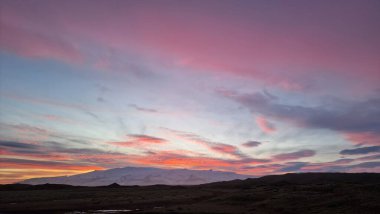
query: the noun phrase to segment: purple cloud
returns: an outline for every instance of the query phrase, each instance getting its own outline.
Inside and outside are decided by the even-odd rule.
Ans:
[[[286,163],[286,165],[282,168],[278,169],[277,172],[292,172],[301,170],[303,167],[308,165],[310,163],[304,162],[288,162],[290,163]]]
[[[266,93],[240,94],[233,92],[221,92],[222,95],[235,101],[248,108],[251,112],[263,114],[263,115],[281,120],[287,121],[302,127],[307,127],[327,129],[337,131],[348,134],[363,134],[374,136],[378,136],[380,132],[380,98],[370,99],[363,101],[354,102],[344,101],[337,98],[332,98],[323,105],[311,107],[299,105],[290,105],[278,103],[276,99]],[[375,144],[375,145],[380,143],[378,141],[380,138],[372,137],[372,141],[368,142],[358,142],[360,143]]]
[[[12,141],[4,141],[0,140],[0,147],[7,147],[19,149],[33,149],[37,147],[36,145],[23,143]]]
[[[342,150],[340,153],[342,155],[358,155],[372,153],[380,153],[380,146],[373,146],[369,147],[366,147],[351,149]]]
[[[293,160],[298,159],[305,157],[310,157],[315,155],[317,153],[313,150],[302,150],[298,151],[289,153],[284,153],[276,155],[273,156],[273,159],[277,161],[289,160]]]
[[[262,142],[254,141],[248,141],[248,142],[241,144],[245,147],[249,147],[247,148],[256,147],[262,144],[260,143]]]
[[[371,155],[358,158],[357,160],[361,160],[365,161],[372,160],[376,160],[380,159],[380,154],[376,154],[378,155]]]

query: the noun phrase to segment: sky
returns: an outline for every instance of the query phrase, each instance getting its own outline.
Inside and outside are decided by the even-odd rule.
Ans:
[[[195,169],[229,171],[256,176],[294,172],[380,172],[380,0],[323,0],[315,1],[293,0],[206,0],[177,1],[165,0],[0,0],[0,183],[10,183],[34,177],[70,175],[97,170],[129,166]]]

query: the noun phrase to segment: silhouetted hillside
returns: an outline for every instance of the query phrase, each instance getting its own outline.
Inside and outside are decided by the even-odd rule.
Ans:
[[[67,185],[59,184],[46,184],[36,185],[22,184],[16,183],[18,184],[10,184],[0,185],[0,191],[22,190],[57,190],[72,189],[79,188],[76,186]]]
[[[380,174],[376,173],[297,173],[299,174],[293,173],[281,175],[275,175],[265,176],[260,178],[254,179],[247,179],[248,182],[252,181],[255,182],[261,182],[270,184],[273,183],[284,182],[288,182],[294,184],[309,184],[332,183],[380,183]]]
[[[277,175],[271,175],[258,178],[250,178],[243,180],[238,180],[219,182],[212,183],[203,185],[212,186],[235,187],[248,187],[252,185],[275,185],[298,184],[325,184],[329,183],[332,184],[336,183],[355,184],[376,184],[380,183],[380,173],[287,173],[289,174]]]
[[[17,184],[0,186],[0,210],[9,213],[63,213],[74,211],[80,211],[80,213],[103,213],[110,209],[115,213],[228,213],[282,214],[301,213],[340,213],[355,214],[359,213],[372,214],[379,213],[380,207],[380,174],[372,173],[360,173],[356,174],[340,173],[305,173],[298,174],[272,175],[254,179],[237,180],[190,186],[170,186],[164,185],[142,186],[121,186],[117,184],[99,187],[90,187],[46,184],[33,186]]]

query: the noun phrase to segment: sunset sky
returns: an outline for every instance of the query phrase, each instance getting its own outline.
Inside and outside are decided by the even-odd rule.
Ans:
[[[380,0],[320,0],[316,1],[294,0],[180,0],[176,1],[164,0],[0,0],[0,183],[10,183],[33,177],[68,175],[102,169],[131,166],[222,170],[258,176],[269,174],[313,171],[380,172]]]

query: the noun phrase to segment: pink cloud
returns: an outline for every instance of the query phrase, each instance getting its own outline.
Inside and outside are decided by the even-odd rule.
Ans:
[[[151,136],[145,135],[128,135],[129,139],[128,141],[116,142],[111,142],[111,144],[119,146],[128,147],[138,147],[136,148],[142,147],[140,148],[145,147],[151,145],[164,144],[168,142],[165,139]]]
[[[266,175],[273,174],[282,167],[283,167],[283,165],[272,163],[268,164],[264,164],[253,166],[246,166],[241,168],[243,169],[240,169],[241,172],[247,174],[251,174],[257,176],[262,176]]]
[[[23,153],[21,152],[10,151],[5,149],[0,149],[0,155],[9,157],[14,158],[19,158],[26,159],[28,158],[36,160],[42,160],[61,161],[65,161],[72,160],[71,156],[68,154],[51,153],[43,154],[40,153],[34,154],[31,152],[30,153],[26,152]]]
[[[276,128],[274,124],[270,122],[265,118],[263,116],[259,116],[257,117],[256,118],[256,122],[259,127],[263,132],[268,134],[272,133],[276,131]]]
[[[49,133],[49,131],[48,130],[25,124],[19,124],[17,125],[6,125],[9,127],[20,132],[20,134],[24,134],[29,133],[27,134],[31,133],[41,135],[48,135]]]
[[[360,144],[371,145],[380,145],[380,134],[378,133],[368,131],[366,132],[345,132],[344,135],[346,139],[355,144],[362,145]]]
[[[96,44],[105,50],[114,49],[141,54],[148,57],[163,59],[168,63],[204,71],[208,70],[216,75],[220,72],[241,76],[247,76],[271,85],[289,90],[303,90],[310,86],[309,77],[325,75],[332,77],[365,79],[367,83],[376,84],[380,77],[378,70],[380,65],[378,61],[379,53],[378,32],[372,30],[377,27],[377,12],[371,4],[360,4],[354,3],[332,6],[323,2],[315,2],[307,4],[298,4],[295,8],[281,4],[262,10],[263,4],[248,1],[246,5],[234,4],[230,2],[188,2],[184,3],[170,2],[165,3],[141,1],[135,2],[123,1],[103,2],[105,1],[57,2],[43,1],[20,4],[9,1],[1,4],[6,12],[3,19],[8,26],[19,26],[27,31],[24,34],[11,29],[6,30],[4,47],[10,51],[33,57],[61,58],[66,61],[75,61],[83,59],[82,54],[74,44]],[[307,15],[297,12],[307,5],[307,10],[313,10]],[[64,36],[66,40],[55,41],[51,39]],[[95,64],[102,67],[109,64],[102,61]],[[355,87],[366,88],[368,84],[359,84]],[[342,18],[336,20],[337,15]]]
[[[167,129],[163,129],[170,133],[175,135],[175,137],[178,137],[183,140],[187,141],[191,143],[195,143],[203,146],[214,152],[224,155],[226,155],[241,159],[243,159],[247,157],[247,156],[240,151],[239,148],[233,145],[211,141],[200,136],[192,133],[184,132],[175,130]]]

